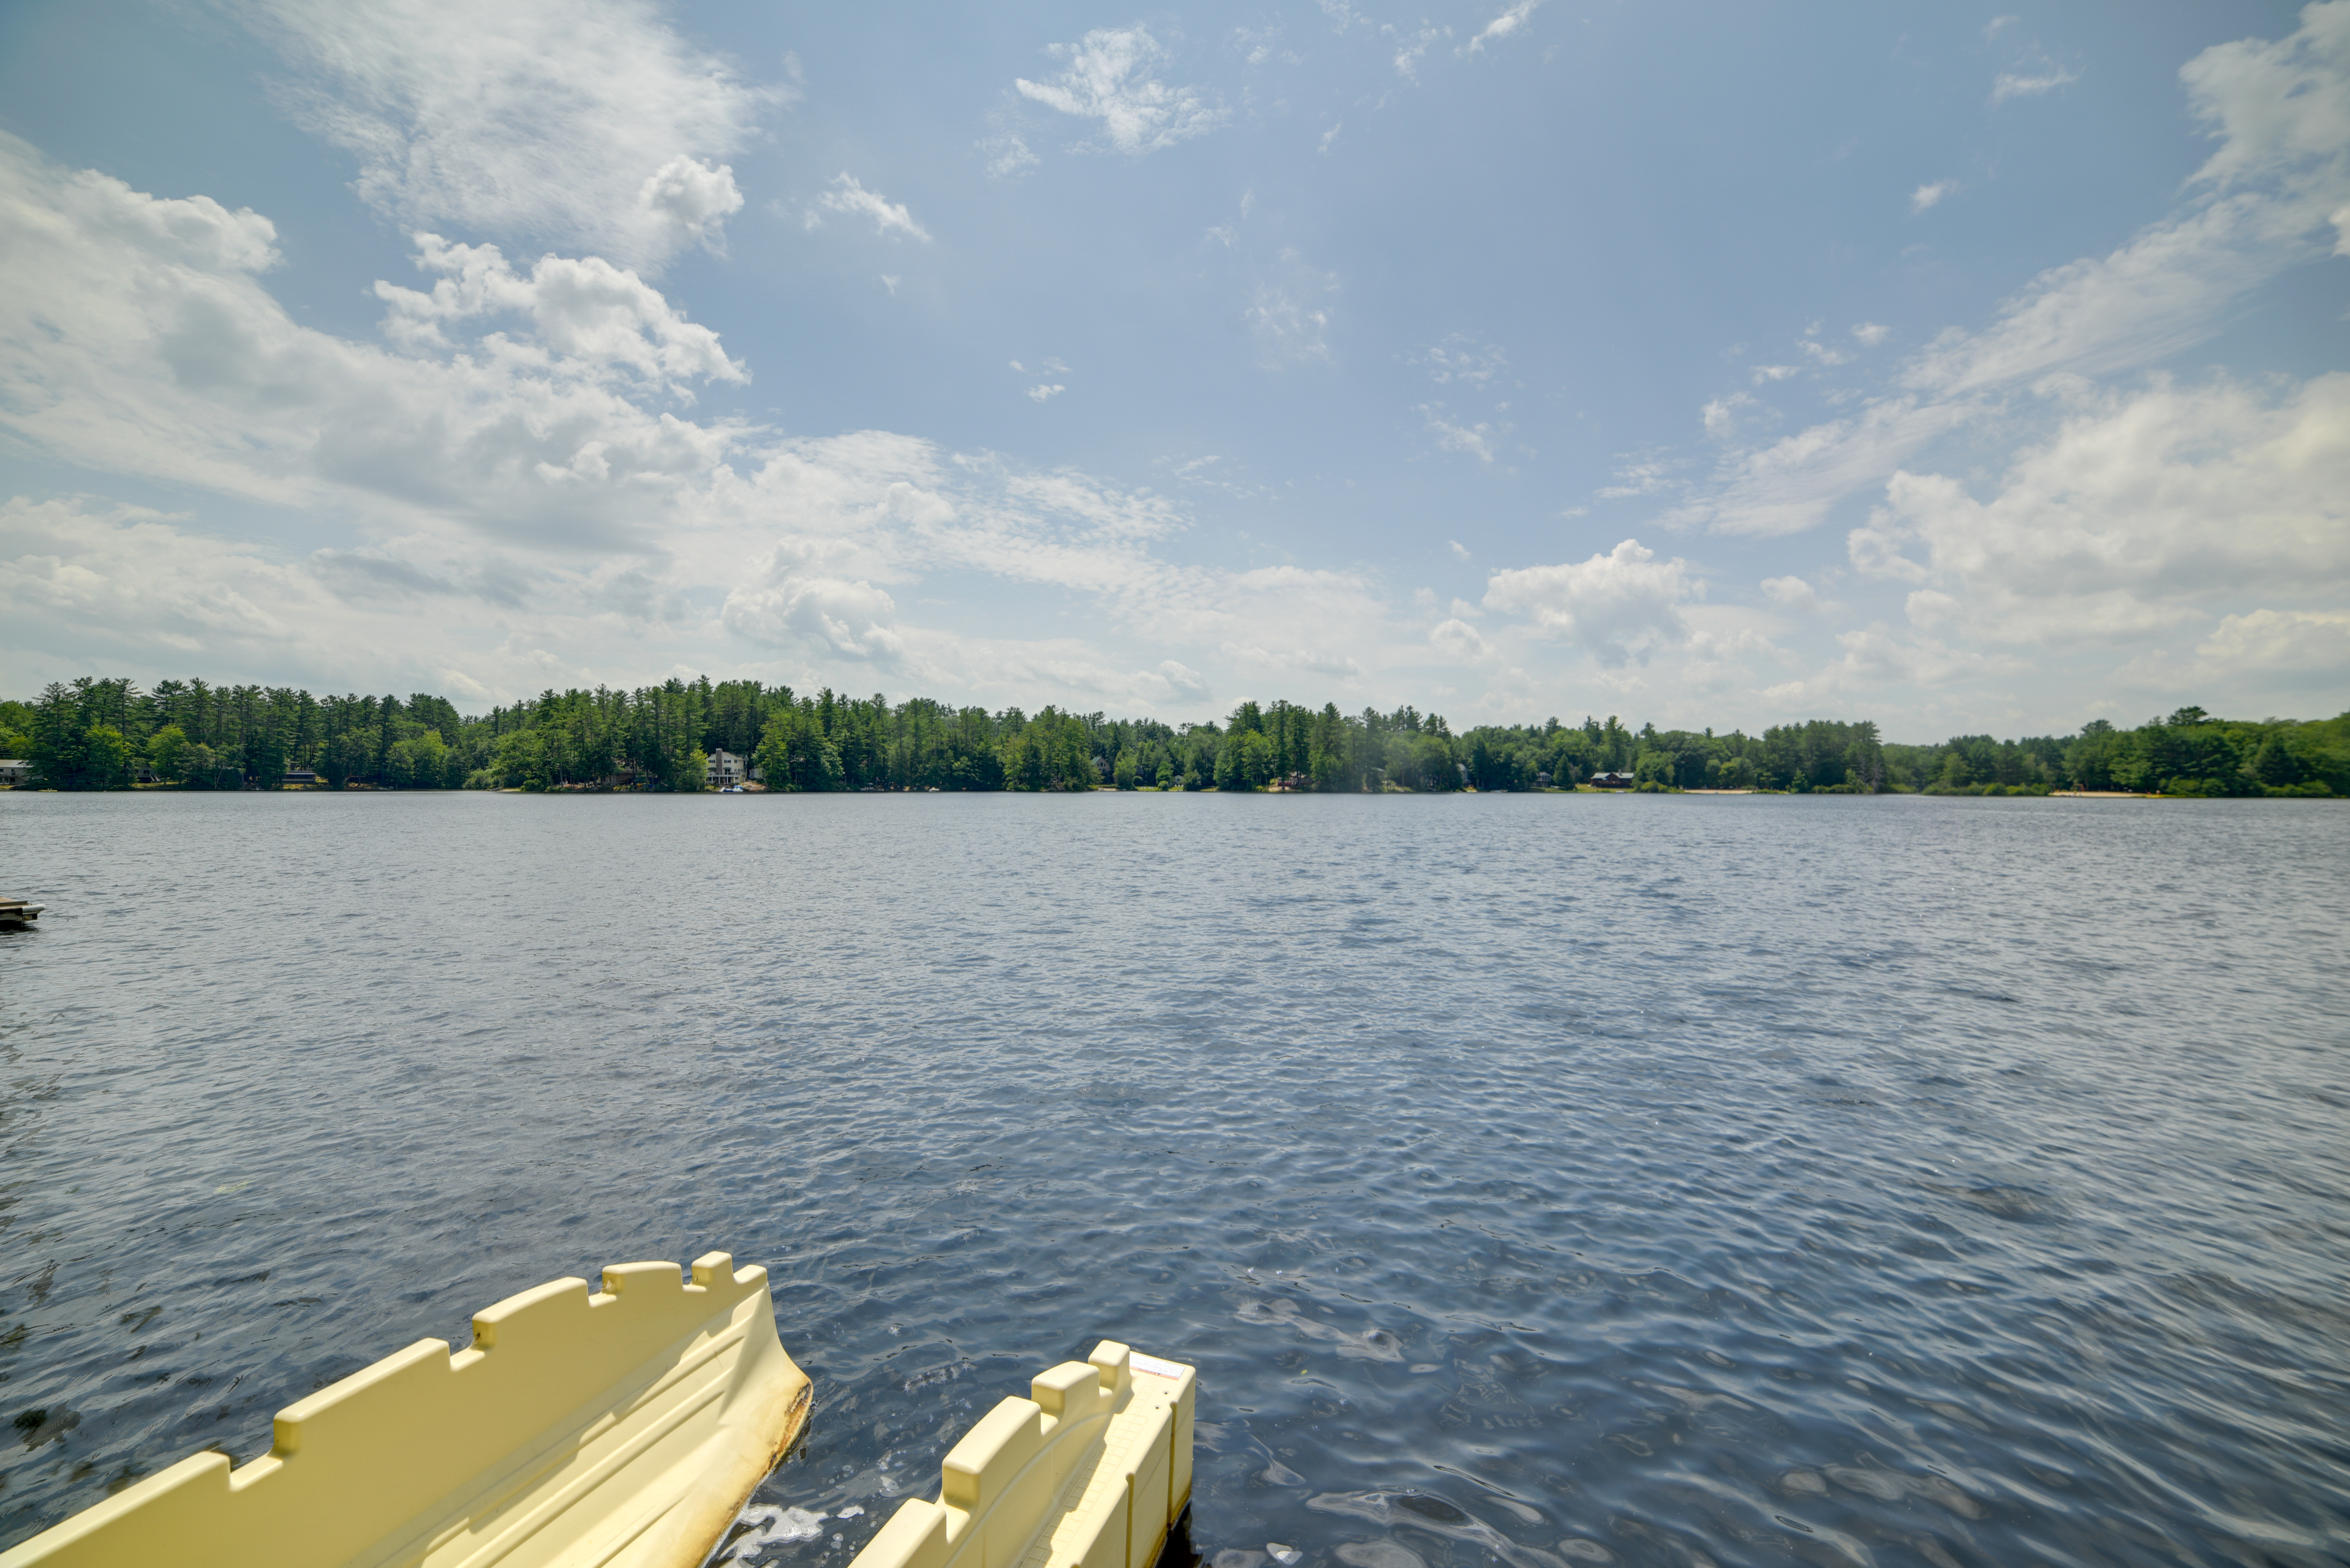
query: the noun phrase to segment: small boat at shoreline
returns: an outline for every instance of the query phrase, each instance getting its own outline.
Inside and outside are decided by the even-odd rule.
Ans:
[[[46,906],[32,903],[21,898],[0,898],[0,929],[30,929],[30,923],[41,914]]]
[[[689,1283],[671,1262],[608,1266],[595,1295],[581,1278],[560,1279],[505,1299],[474,1316],[473,1345],[452,1355],[445,1341],[427,1337],[278,1413],[271,1453],[240,1467],[218,1450],[195,1454],[0,1554],[0,1568],[114,1568],[136,1563],[212,1568],[698,1568],[806,1423],[812,1384],[779,1345],[766,1272],[714,1251],[695,1261]]]

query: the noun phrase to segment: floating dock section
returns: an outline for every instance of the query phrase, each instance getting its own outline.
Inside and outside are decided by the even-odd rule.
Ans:
[[[120,1568],[145,1563],[186,1568],[696,1568],[806,1420],[811,1383],[779,1345],[766,1273],[716,1251],[695,1261],[688,1284],[674,1262],[631,1263],[604,1269],[600,1293],[567,1277],[508,1298],[474,1317],[473,1345],[452,1355],[444,1341],[427,1338],[287,1407],[276,1417],[273,1451],[237,1469],[218,1451],[192,1456],[4,1553],[0,1568]]]
[[[1191,1498],[1195,1368],[1133,1353],[1125,1345],[1103,1341],[1087,1362],[1066,1362],[1034,1378],[1029,1398],[1006,1397],[956,1444],[942,1461],[940,1500],[909,1499],[861,1552],[850,1568],[1151,1568]]]

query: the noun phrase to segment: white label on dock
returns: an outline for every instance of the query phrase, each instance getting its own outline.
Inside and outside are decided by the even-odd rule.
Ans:
[[[1129,1355],[1129,1366],[1133,1371],[1168,1379],[1180,1379],[1190,1368],[1180,1365],[1138,1353]]]

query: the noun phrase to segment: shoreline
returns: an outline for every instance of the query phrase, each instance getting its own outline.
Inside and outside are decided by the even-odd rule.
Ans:
[[[1074,790],[942,790],[936,787],[900,787],[826,791],[777,790],[754,784],[738,792],[746,795],[1101,794],[1254,795],[1409,795],[1439,798],[1447,796],[1571,794],[1606,797],[1621,795],[1739,796],[1794,798],[1814,795],[1870,799],[1897,798],[2099,800],[2274,799],[2339,800],[2345,796],[2299,792],[2261,795],[2172,794],[2145,792],[2017,789],[2010,792],[1891,790],[1867,793],[1838,789],[1803,791],[1743,788],[1598,788],[1586,784],[1520,790],[1414,790],[1389,785],[1378,790],[1312,791],[1290,788],[1224,789],[1212,786],[1196,791],[1147,785],[1123,791],[1107,784]],[[398,789],[357,783],[340,791],[310,783],[271,788],[206,790],[172,784],[137,784],[126,789],[108,791],[59,790],[26,784],[0,785],[0,794],[167,794],[171,795],[316,794],[454,795],[464,794],[595,796],[616,795],[719,795],[722,790],[656,790],[629,786],[605,787],[566,785],[534,791],[524,787]]]

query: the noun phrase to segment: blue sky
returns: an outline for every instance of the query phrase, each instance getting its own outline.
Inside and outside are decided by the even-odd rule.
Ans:
[[[1869,715],[1896,738],[2058,730],[2173,708],[2319,716],[2350,696],[2350,5],[1985,7],[1301,4],[1171,9],[395,4],[24,2],[0,13],[0,595],[14,689],[88,670],[444,691],[468,709],[557,686],[699,674],[1197,720],[1248,697],[1440,709],[1457,723],[1596,712],[1701,725]]]

